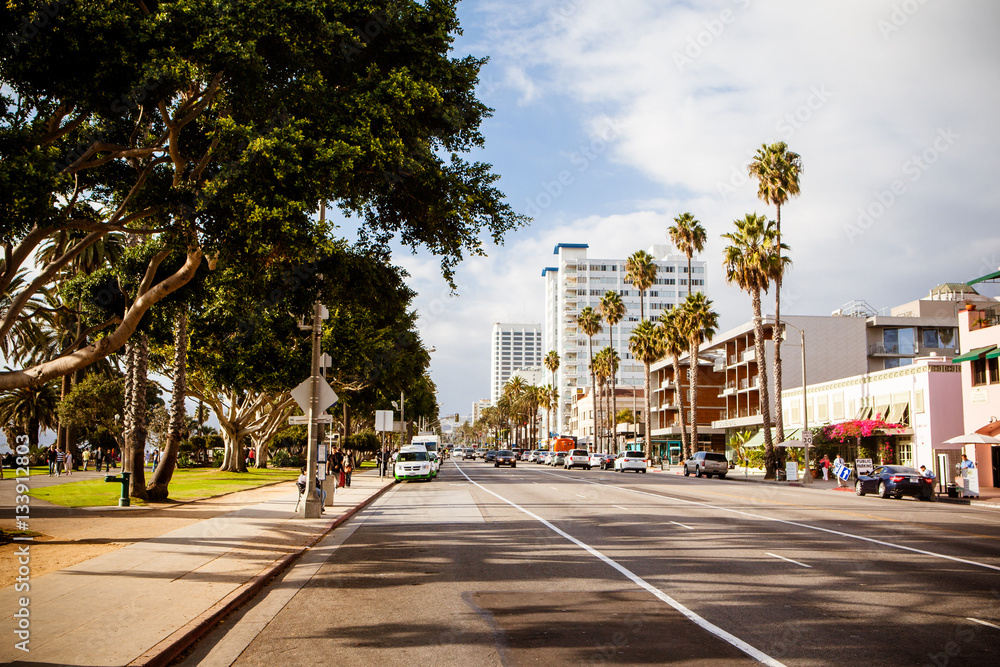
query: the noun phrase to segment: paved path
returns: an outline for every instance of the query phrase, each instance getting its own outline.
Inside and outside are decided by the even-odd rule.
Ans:
[[[340,491],[322,519],[302,520],[293,512],[298,494],[293,481],[255,490],[253,504],[233,505],[234,510],[33,579],[27,593],[8,588],[0,592],[0,630],[6,639],[0,646],[0,663],[78,665],[164,665],[211,626],[226,611],[254,593],[336,525],[381,494],[392,483],[368,472],[354,474],[352,488]],[[16,649],[14,639],[21,597],[28,597],[29,653]]]

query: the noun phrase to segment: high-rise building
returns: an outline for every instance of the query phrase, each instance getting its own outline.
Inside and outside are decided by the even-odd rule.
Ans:
[[[491,340],[491,404],[496,405],[503,392],[504,386],[512,376],[527,369],[536,369],[542,365],[543,353],[541,326],[537,323],[502,323],[498,322],[493,325]]]
[[[558,259],[556,265],[544,269],[541,274],[545,280],[545,309],[544,336],[545,352],[554,350],[559,353],[560,365],[553,378],[546,370],[546,381],[559,388],[560,400],[556,425],[559,432],[567,431],[572,406],[578,392],[583,393],[590,384],[588,338],[577,326],[577,317],[582,309],[589,306],[598,311],[601,299],[607,291],[618,292],[626,308],[626,316],[613,328],[602,321],[603,331],[592,339],[594,353],[607,346],[614,346],[621,360],[616,383],[623,385],[642,384],[644,366],[633,358],[628,349],[628,339],[640,320],[640,293],[626,278],[626,259],[597,259],[588,257],[588,244],[559,243],[553,250]],[[653,245],[647,250],[654,258],[657,269],[656,281],[645,293],[643,309],[646,319],[658,319],[662,313],[683,302],[689,290],[704,292],[706,272],[704,260],[693,260],[689,277],[687,256],[669,253],[671,246]]]

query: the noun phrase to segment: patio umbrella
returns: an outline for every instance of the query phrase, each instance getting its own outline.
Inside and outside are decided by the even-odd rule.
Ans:
[[[954,437],[943,442],[946,444],[995,444],[1000,445],[1000,439],[993,437],[977,433],[972,433]]]

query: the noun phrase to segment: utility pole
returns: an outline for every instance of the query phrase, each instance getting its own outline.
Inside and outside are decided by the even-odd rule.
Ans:
[[[310,381],[311,387],[308,415],[307,453],[306,474],[306,490],[300,512],[301,518],[320,518],[322,509],[322,502],[316,495],[317,461],[317,437],[319,426],[315,421],[318,414],[319,389],[320,347],[322,326],[323,306],[317,301],[314,305],[313,320],[311,329],[312,343],[312,357]]]

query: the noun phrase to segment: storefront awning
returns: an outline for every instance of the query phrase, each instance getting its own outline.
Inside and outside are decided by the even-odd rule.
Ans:
[[[993,350],[987,353],[985,356],[986,359],[1000,358],[1000,347],[998,347]]]
[[[908,403],[905,402],[893,404],[889,411],[889,415],[886,421],[890,423],[902,423],[903,419],[908,407]]]
[[[983,347],[974,349],[953,358],[951,363],[960,363],[977,359],[984,354],[991,358],[995,356],[1000,356],[1000,351],[995,344]]]
[[[747,447],[757,447],[765,444],[763,429],[759,429],[755,435],[743,446]],[[785,440],[788,440],[797,438],[801,435],[802,429],[796,429],[791,431],[786,430]],[[776,428],[772,427],[771,432],[773,441],[776,441]]]

